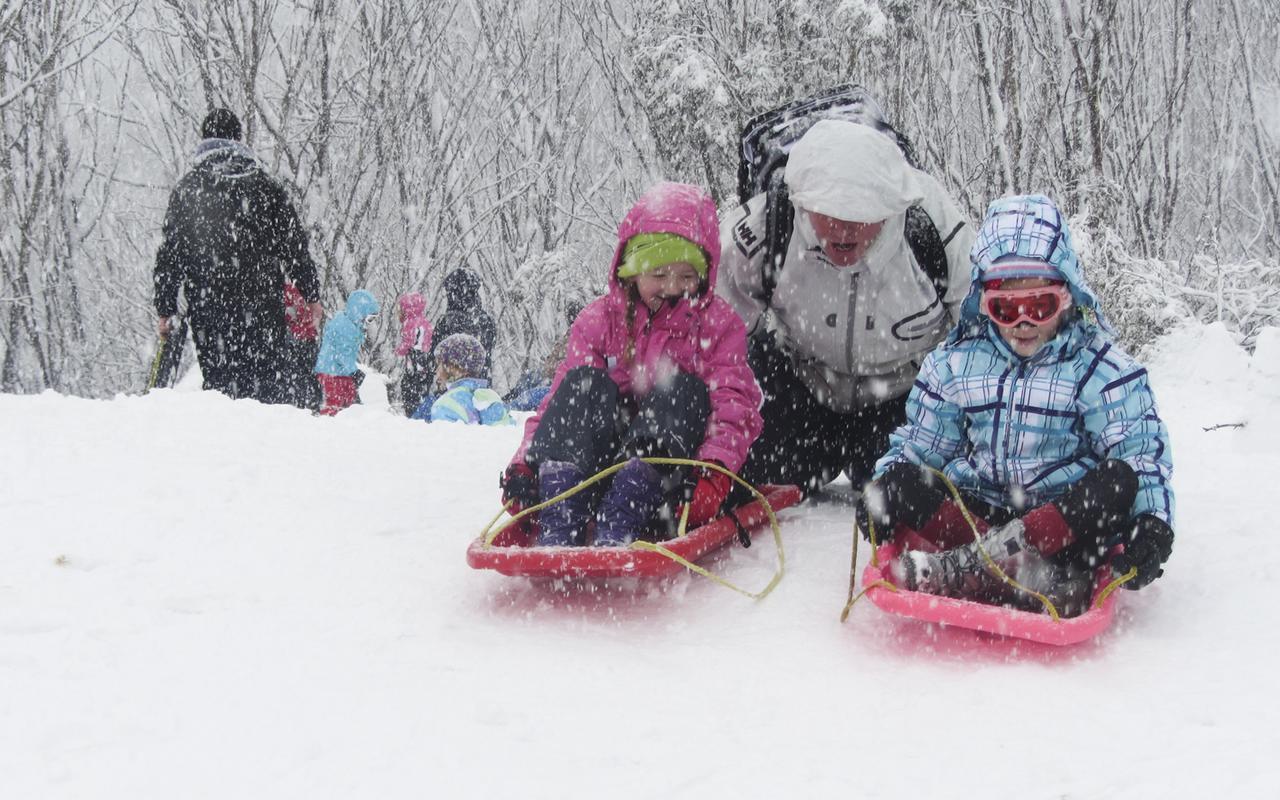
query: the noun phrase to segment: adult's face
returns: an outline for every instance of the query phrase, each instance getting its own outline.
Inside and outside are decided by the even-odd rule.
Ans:
[[[846,221],[820,213],[809,211],[809,218],[824,254],[832,264],[838,267],[852,266],[861,260],[884,227],[885,221],[869,223]]]

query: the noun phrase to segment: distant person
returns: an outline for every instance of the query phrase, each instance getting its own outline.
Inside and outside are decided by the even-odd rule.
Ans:
[[[479,376],[484,368],[485,352],[478,339],[466,333],[457,333],[443,339],[436,348],[437,368],[437,383],[446,388],[431,406],[430,417],[431,422],[456,422],[487,425],[515,425],[500,396],[490,388],[487,380]]]
[[[319,413],[332,416],[356,402],[359,383],[363,376],[357,365],[358,354],[365,340],[367,327],[374,319],[379,311],[379,304],[372,294],[364,289],[351,292],[343,312],[335,316],[325,326],[319,355],[315,365],[315,372],[323,392],[323,403]]]
[[[907,404],[907,423],[895,432],[857,511],[864,532],[873,522],[882,540],[896,540],[906,552],[890,568],[899,584],[910,590],[989,602],[1040,605],[1031,596],[1016,594],[987,568],[989,558],[1017,582],[1048,596],[1066,617],[1084,612],[1090,603],[1094,569],[1109,558],[1115,574],[1135,573],[1125,587],[1137,590],[1159,577],[1172,549],[1174,504],[1170,442],[1144,368],[1119,348],[1077,259],[1069,229],[1056,205],[1041,195],[1007,197],[991,204],[972,251],[973,280],[958,322],[943,345],[926,356]],[[982,534],[980,541],[940,480],[923,467],[941,471],[958,487]]]
[[[434,377],[430,371],[430,356],[433,340],[433,327],[425,316],[426,300],[420,293],[408,293],[401,296],[398,302],[397,314],[401,325],[401,338],[394,354],[403,359],[400,392],[402,408],[406,416],[413,414],[430,390]]]
[[[299,407],[314,411],[319,409],[322,397],[320,387],[313,369],[319,354],[319,331],[316,325],[316,319],[300,291],[291,281],[284,284],[286,326],[288,333],[284,340],[285,360],[288,369],[287,379],[292,387],[292,396]]]
[[[502,478],[504,504],[526,507],[573,489],[605,467],[625,462],[602,492],[581,491],[539,512],[538,546],[587,545],[590,519],[595,518],[593,546],[621,546],[662,532],[664,511],[674,518],[676,504],[683,501],[689,508],[687,524],[694,527],[718,515],[731,487],[728,476],[714,470],[659,467],[642,460],[646,457],[673,457],[714,463],[737,471],[760,430],[760,393],[747,362],[745,326],[730,306],[713,293],[720,248],[715,202],[702,188],[688,184],[660,183],[643,194],[620,222],[607,293],[586,306],[571,326],[565,359],[558,367],[551,393],[525,425],[524,438]],[[692,486],[690,500],[678,495],[681,485]]]
[[[496,337],[496,326],[494,320],[484,309],[480,295],[481,281],[471,270],[458,269],[448,275],[443,283],[447,304],[446,311],[435,327],[435,342],[441,342],[456,333],[466,333],[476,338],[484,349],[486,354],[483,371],[479,377],[487,379],[491,376],[492,353]],[[434,354],[428,365],[430,372],[434,373],[436,369]],[[436,390],[443,388],[436,385]]]
[[[218,107],[204,119],[192,167],[171,193],[154,270],[155,304],[161,338],[170,335],[180,287],[187,298],[189,320],[205,387],[235,398],[252,398],[264,402],[305,404],[289,377],[285,307],[281,286],[286,278],[297,286],[317,326],[322,317],[316,269],[308,250],[307,235],[282,184],[270,176],[242,139],[241,123],[233,112]]]
[[[558,338],[547,357],[531,369],[526,370],[503,398],[510,410],[523,411],[535,411],[550,392],[556,369],[565,357],[568,338],[568,329],[584,307],[579,303],[574,303],[566,310],[566,329],[564,334]]]
[[[974,231],[938,181],[910,165],[896,140],[870,126],[853,121],[825,119],[814,124],[793,146],[784,170],[786,194],[760,193],[725,215],[721,235],[723,250],[718,290],[735,308],[750,330],[750,362],[765,395],[764,429],[744,467],[742,476],[753,483],[788,483],[814,492],[845,471],[857,486],[867,479],[891,432],[904,421],[906,399],[922,359],[947,335],[969,286],[968,254]],[[793,220],[784,237],[769,230],[773,218]]]

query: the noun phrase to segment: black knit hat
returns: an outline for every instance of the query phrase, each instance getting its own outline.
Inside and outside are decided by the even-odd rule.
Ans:
[[[216,108],[209,112],[202,123],[201,134],[203,138],[218,138],[239,141],[242,135],[241,123],[233,112],[225,108]]]

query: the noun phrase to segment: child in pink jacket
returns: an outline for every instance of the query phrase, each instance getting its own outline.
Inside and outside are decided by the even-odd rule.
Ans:
[[[668,494],[681,485],[685,470],[661,470],[639,459],[645,456],[696,458],[738,471],[761,428],[761,393],[746,360],[746,326],[728,303],[713,294],[720,249],[715,203],[704,190],[687,184],[661,183],[645,193],[620,223],[607,294],[585,307],[571,327],[564,360],[558,367],[549,395],[526,424],[524,438],[502,480],[504,499],[524,506],[556,496],[610,465],[627,460],[597,503],[594,545],[618,546],[650,534],[659,512],[671,510]],[[540,512],[539,546],[586,545],[588,523],[592,517],[593,491],[585,490]],[[689,524],[699,524],[717,514],[731,487],[728,477],[709,470],[697,474],[690,502]]]
[[[403,375],[400,382],[402,407],[406,416],[413,414],[429,391],[433,379],[429,356],[432,350],[432,326],[425,316],[426,300],[420,293],[406,293],[399,298],[397,312],[401,325],[401,340],[394,353],[405,360]]]

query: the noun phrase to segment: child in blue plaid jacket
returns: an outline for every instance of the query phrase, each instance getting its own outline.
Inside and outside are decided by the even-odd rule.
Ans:
[[[1084,277],[1064,218],[1048,197],[1027,194],[992,202],[971,253],[973,282],[958,323],[944,343],[926,357],[907,402],[907,423],[895,432],[857,509],[864,533],[873,522],[880,539],[895,539],[904,552],[890,568],[900,584],[911,590],[997,602],[1014,601],[1017,595],[988,571],[982,549],[1014,580],[1049,595],[1066,615],[1083,612],[1089,603],[1093,568],[1108,556],[1116,573],[1136,572],[1125,586],[1139,589],[1159,576],[1172,548],[1174,500],[1169,480],[1172,468],[1168,436],[1143,368],[1113,342],[1110,327]],[[950,479],[977,520],[978,539],[934,469]]]

